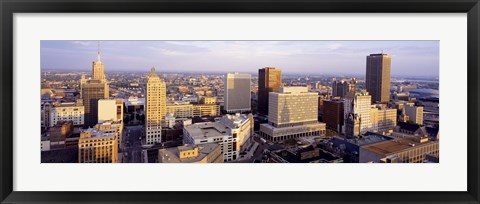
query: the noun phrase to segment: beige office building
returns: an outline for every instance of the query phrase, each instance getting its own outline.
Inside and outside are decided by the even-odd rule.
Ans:
[[[371,97],[368,92],[362,91],[360,92],[347,94],[344,100],[344,119],[348,118],[349,114],[357,115],[359,117],[360,125],[360,132],[363,133],[367,131],[370,131],[372,127],[372,124],[370,120],[371,110]]]
[[[107,133],[98,130],[94,128],[90,128],[81,132],[79,141],[78,142],[78,153],[79,163],[118,163],[118,141],[115,133]]]
[[[73,102],[70,102],[66,103],[54,104],[54,106],[49,108],[49,113],[48,111],[49,117],[48,116],[49,122],[49,126],[52,127],[56,125],[59,121],[72,121],[73,125],[77,126],[84,125],[84,117],[85,111],[84,106],[80,105],[76,105],[78,104]]]
[[[423,110],[424,110],[422,106],[415,106],[414,103],[406,103],[404,106],[405,113],[408,117],[408,121],[421,125],[423,125]]]
[[[98,102],[98,123],[102,123],[105,121],[113,121],[117,122],[119,121],[123,121],[123,100],[121,99],[100,99]]]
[[[226,112],[231,113],[236,113],[247,112],[251,110],[251,94],[250,90],[251,82],[251,74],[228,73],[225,77],[224,82],[224,108]]]
[[[200,117],[205,116],[220,116],[220,106],[215,104],[194,104],[193,107],[193,114],[194,118],[196,116]]]
[[[164,120],[166,113],[166,85],[164,81],[160,79],[158,75],[155,72],[155,68],[151,68],[151,72],[147,78],[146,89],[145,109],[146,115],[145,129],[146,135],[146,145],[152,145],[156,143],[161,143],[161,132],[162,120]]]
[[[390,86],[391,58],[389,55],[383,53],[379,54],[371,54],[367,56],[366,75],[366,80],[365,82],[366,90],[370,93],[372,102],[388,102],[390,99]]]
[[[191,104],[188,102],[174,102],[166,105],[166,112],[169,113],[174,114],[172,115],[176,118],[192,118],[193,116],[194,109],[193,104]]]
[[[223,163],[224,161],[221,145],[214,143],[207,143],[205,144],[193,145],[189,145],[189,144],[181,146],[163,149],[160,149],[158,157],[159,163]]]
[[[109,88],[106,77],[104,71],[104,65],[102,61],[101,63],[100,56],[100,48],[98,51],[97,57],[97,61],[93,61],[92,64],[92,80],[97,80],[101,81],[104,85],[105,86],[104,91],[105,95],[104,98],[109,98]],[[81,79],[84,80],[84,78]]]
[[[300,137],[325,135],[326,129],[326,123],[318,123],[318,94],[316,93],[308,92],[307,87],[282,87],[279,93],[273,92],[269,92],[269,103],[268,124],[260,124],[260,135],[265,138],[272,141],[281,141]]]
[[[202,96],[201,99],[201,103],[204,104],[216,104],[217,101],[215,96]]]
[[[393,130],[394,128],[397,124],[397,109],[390,109],[373,105],[372,106],[370,112],[370,121],[372,125],[371,131],[378,132],[386,132],[390,130]]]
[[[123,148],[124,147],[123,142],[123,130],[124,126],[122,121],[103,121],[103,122],[96,125],[95,128],[100,131],[102,131],[105,133],[114,133],[117,139],[119,148]]]

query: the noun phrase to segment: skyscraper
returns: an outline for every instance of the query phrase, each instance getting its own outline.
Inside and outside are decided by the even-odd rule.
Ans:
[[[380,54],[371,54],[367,56],[366,75],[366,90],[370,93],[372,102],[388,102],[390,98],[390,81],[391,63],[391,59],[389,55],[382,53]]]
[[[101,62],[100,57],[100,47],[98,47],[97,60],[92,62],[92,80],[99,80],[102,84],[103,82],[105,87],[104,90],[105,98],[108,98],[109,96],[109,89],[104,71],[104,64]]]
[[[152,66],[151,71],[147,79],[146,88],[146,97],[145,104],[146,120],[145,124],[146,140],[146,145],[151,145],[161,142],[161,126],[166,114],[166,85],[164,81],[160,79],[158,75],[155,72],[155,68]]]
[[[332,87],[332,96],[335,97],[340,97],[344,98],[347,94],[348,93],[355,93],[356,89],[356,79],[354,78],[353,77],[351,81],[334,81]]]
[[[106,82],[106,78],[104,72],[104,64],[101,62],[100,57],[100,48],[98,48],[97,59],[97,61],[93,61],[92,64],[92,79],[97,80],[99,80],[103,82]]]
[[[250,92],[251,80],[251,74],[228,73],[225,77],[224,85],[225,89],[224,108],[227,113],[236,113],[247,112],[251,110],[251,96]]]
[[[282,84],[282,71],[273,67],[264,67],[266,68],[259,69],[258,84],[258,111],[260,114],[267,115],[268,113],[268,103],[269,93],[272,92],[277,92],[279,91]]]
[[[88,80],[83,86],[82,91],[83,103],[85,111],[84,124],[85,127],[91,127],[97,124],[98,120],[97,121],[98,111],[98,100],[106,98],[105,93],[105,83],[103,83],[99,80]]]

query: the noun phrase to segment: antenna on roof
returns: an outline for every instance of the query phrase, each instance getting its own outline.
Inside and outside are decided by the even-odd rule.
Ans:
[[[98,61],[100,62],[100,41],[98,41],[98,47],[97,60]]]

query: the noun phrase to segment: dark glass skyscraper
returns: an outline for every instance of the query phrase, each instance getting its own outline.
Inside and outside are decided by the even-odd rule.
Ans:
[[[367,56],[366,73],[366,88],[369,93],[372,97],[372,102],[388,102],[390,98],[390,82],[391,62],[391,58],[386,54],[383,53],[379,54],[371,54]]]
[[[259,69],[258,88],[258,111],[260,114],[267,115],[268,113],[268,104],[269,93],[272,92],[279,92],[282,82],[282,72],[280,69],[276,69],[272,67],[264,67],[266,68]]]
[[[105,87],[106,87],[105,83],[100,80],[88,80],[83,86],[82,90],[83,104],[85,108],[84,125],[86,127],[92,127],[96,125],[98,121],[97,117],[98,113],[98,100],[108,98],[106,97],[105,96]]]

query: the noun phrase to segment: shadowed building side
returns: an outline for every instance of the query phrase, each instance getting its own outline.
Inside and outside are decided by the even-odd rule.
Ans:
[[[386,54],[383,53],[379,54],[372,54],[367,56],[366,73],[366,89],[372,97],[371,100],[373,102],[388,102],[390,98],[390,83],[391,61],[391,57]]]

